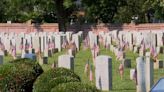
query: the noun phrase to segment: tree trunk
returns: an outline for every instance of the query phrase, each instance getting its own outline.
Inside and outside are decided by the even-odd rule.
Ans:
[[[66,31],[65,20],[64,12],[64,8],[63,4],[64,0],[53,0],[55,1],[56,11],[57,9],[57,13],[56,16],[57,14],[57,19],[59,26],[59,31],[61,31],[65,32]]]

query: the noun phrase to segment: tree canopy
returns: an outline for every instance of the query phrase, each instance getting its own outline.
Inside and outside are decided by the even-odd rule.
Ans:
[[[79,0],[81,1],[80,10],[79,9],[79,7],[76,7],[76,1],[78,0],[1,0],[0,5],[0,22],[4,22],[9,21],[21,23],[31,20],[34,22],[39,23],[43,23],[45,22],[49,23],[58,22],[60,31],[65,31],[66,26],[70,21],[71,16],[73,16],[74,12],[78,11],[84,11],[85,13],[83,17],[84,19],[82,20],[86,20],[89,22],[95,23],[99,22],[108,23],[130,23],[133,18],[133,17],[137,17],[137,22],[141,23],[156,22],[163,22],[164,18],[164,1],[160,0]],[[77,19],[77,21],[82,21],[79,19]]]

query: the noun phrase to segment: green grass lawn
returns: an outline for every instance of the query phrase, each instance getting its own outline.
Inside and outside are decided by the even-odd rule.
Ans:
[[[113,71],[112,69],[113,77],[113,90],[109,92],[136,92],[136,86],[134,81],[130,80],[130,69],[126,68],[125,67],[124,77],[122,81],[121,79],[118,72],[118,68],[120,63],[118,62],[120,61],[116,61],[116,59],[114,53],[110,52],[111,51],[103,48],[101,48],[100,53],[102,55],[108,55],[112,57]],[[90,82],[88,77],[87,74],[84,73],[84,68],[87,60],[89,59],[90,62],[93,66],[93,63],[91,55],[91,51],[89,49],[87,50],[81,50],[76,54],[75,63],[75,71],[81,78],[84,83],[96,84],[95,83],[95,78],[93,82]],[[126,53],[126,58],[131,59],[132,63],[132,68],[135,68],[136,66],[136,59],[138,56],[138,54],[135,54],[131,51],[127,50]],[[160,77],[164,77],[164,69],[158,69],[160,70],[155,70],[154,73],[154,81],[156,84],[156,82]],[[161,54],[159,58],[162,59],[163,59],[162,55],[164,54]]]
[[[126,68],[125,69],[124,76],[122,80],[121,79],[119,75],[118,69],[120,62],[116,60],[114,53],[110,52],[110,50],[108,49],[102,48],[102,46],[101,45],[100,54],[101,55],[107,55],[112,57],[112,63],[113,85],[113,90],[109,92],[136,92],[136,86],[134,81],[130,80],[130,69]],[[91,83],[89,80],[89,76],[86,74],[84,72],[85,65],[87,60],[89,59],[91,65],[92,64],[93,65],[92,57],[90,49],[84,50],[82,50],[82,46],[80,51],[76,53],[75,60],[74,59],[75,63],[74,70],[81,78],[82,82],[90,84],[95,85],[95,76],[94,79]],[[53,56],[49,58],[48,59],[48,64],[42,65],[42,66],[45,72],[46,71],[50,69],[53,62],[57,62],[58,58],[58,56],[66,53],[66,50],[64,50],[61,52],[53,54]],[[131,59],[132,64],[132,68],[135,68],[136,66],[136,59],[138,56],[138,54],[135,54],[131,51],[127,50],[126,53],[126,58]],[[164,69],[157,69],[159,70],[155,70],[154,75],[154,81],[156,82],[160,77],[164,77]],[[4,57],[4,64],[6,64],[13,59],[12,58],[11,56],[10,56],[6,56],[8,57]],[[162,54],[160,54],[159,57],[160,59],[164,60],[164,55]],[[94,67],[93,68],[93,76],[94,74]]]
[[[112,57],[112,62],[113,68],[112,72],[113,76],[113,90],[109,92],[135,92],[136,90],[134,81],[131,81],[129,76],[130,70],[131,69],[125,69],[125,72],[123,80],[122,81],[119,75],[118,69],[120,62],[116,60],[114,53],[113,53],[108,50],[101,47],[100,52],[101,55],[108,55]],[[93,65],[93,63],[91,55],[91,51],[89,49],[87,50],[81,50],[76,54],[75,63],[75,71],[81,78],[84,83],[96,84],[95,83],[95,78],[93,82],[90,82],[88,77],[87,74],[84,73],[84,68],[87,60],[89,59],[91,64]],[[135,67],[135,59],[137,56],[137,54],[133,54],[132,52],[128,51],[127,56],[126,54],[127,58],[133,59],[132,60],[132,67]]]

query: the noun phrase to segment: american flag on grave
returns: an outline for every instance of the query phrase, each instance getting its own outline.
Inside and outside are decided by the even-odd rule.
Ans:
[[[84,73],[88,73],[87,72],[89,68],[89,61],[88,59],[85,65]]]
[[[92,52],[93,58],[96,58],[97,54],[98,56],[99,50],[99,46],[94,43],[93,48],[91,49],[93,53]]]
[[[150,52],[152,56],[154,61],[156,62],[158,59],[158,55],[155,48],[153,47],[155,46],[151,46],[150,51]]]
[[[141,42],[141,46],[140,50],[145,51],[146,49],[145,43],[144,42],[144,38]]]
[[[33,48],[33,44],[31,39],[30,48],[32,49]]]
[[[164,34],[162,37],[162,43],[164,46]]]
[[[23,51],[24,46],[23,45],[23,41],[22,39],[19,47],[21,51],[22,49]]]
[[[47,44],[48,48],[49,51],[51,48],[51,43],[50,38]]]
[[[137,70],[136,67],[133,75],[133,78],[136,84],[137,85],[138,85],[137,78]]]
[[[26,41],[25,46],[25,50],[29,50],[30,46],[27,40]]]
[[[88,46],[88,38],[86,37],[83,42],[84,49],[88,48],[89,44]]]
[[[0,44],[0,48],[3,52],[5,50],[5,46],[4,45],[1,41]]]
[[[67,44],[68,46],[68,41],[65,39],[62,44],[62,48],[66,48]]]
[[[92,65],[90,65],[90,69],[89,78],[90,81],[93,81],[93,74]]]
[[[13,58],[16,59],[16,46],[13,46],[12,44],[11,49],[11,53]]]
[[[144,44],[144,38],[142,39],[140,44]]]
[[[118,60],[122,60],[123,58],[123,51],[124,50],[120,49],[117,54],[117,58]]]
[[[103,42],[103,38],[100,34],[99,36],[99,43],[102,43]]]
[[[54,43],[52,41],[50,44],[51,49],[54,49],[55,47]]]

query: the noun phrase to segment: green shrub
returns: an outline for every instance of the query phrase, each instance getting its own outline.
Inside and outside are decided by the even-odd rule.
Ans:
[[[6,65],[1,66],[0,69],[0,92],[32,92],[32,88],[33,84],[36,79],[43,71],[40,65],[35,62],[31,62],[31,60],[27,59],[18,59],[20,60],[15,60],[10,63]]]
[[[9,62],[12,63],[18,63],[25,62],[29,63],[36,62],[34,60],[26,58],[19,58],[21,59],[16,59]]]
[[[42,72],[43,74],[43,70],[42,67],[37,63],[39,62],[36,62],[30,59],[26,58],[22,59],[17,59],[9,62],[12,64],[17,65],[15,66],[20,66],[21,64],[21,67],[30,67],[34,70],[34,74],[37,76],[39,76]]]
[[[61,83],[72,82],[80,82],[80,77],[73,72],[73,71],[63,68],[54,68],[56,69],[52,69],[46,72],[45,72],[38,77],[34,84],[33,88],[33,92],[49,92],[52,90],[50,89]]]
[[[88,84],[84,84],[79,82],[68,82],[70,83],[66,83],[60,84],[52,89],[51,92],[100,92],[100,90],[99,90],[94,86]]]

